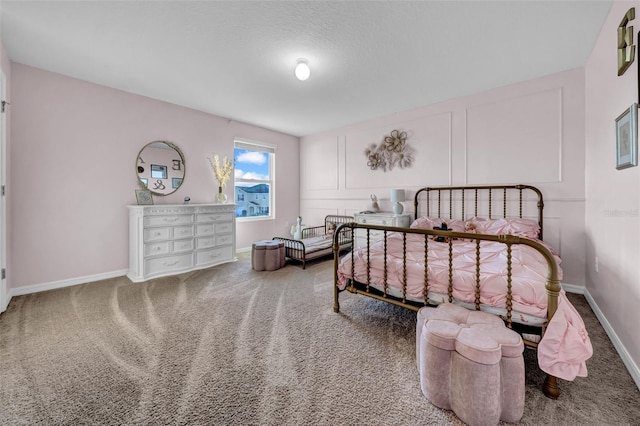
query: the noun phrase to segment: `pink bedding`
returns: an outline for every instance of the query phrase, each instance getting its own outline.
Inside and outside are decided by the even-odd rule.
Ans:
[[[571,381],[577,376],[586,376],[586,361],[592,354],[591,344],[581,318],[561,292],[558,312],[548,326],[538,349],[540,368],[548,374]],[[545,284],[548,273],[546,260],[534,249],[525,245],[512,245],[512,290],[513,310],[524,314],[545,318],[547,313],[547,296]],[[505,309],[507,282],[506,245],[497,242],[482,241],[480,245],[480,304]],[[453,240],[453,299],[474,304],[476,279],[476,241]],[[423,301],[424,271],[424,234],[407,234],[407,299]],[[449,279],[449,244],[428,240],[428,273],[429,293],[447,294]],[[401,289],[403,276],[402,233],[390,233],[387,239],[387,285]],[[382,288],[384,263],[383,252],[383,242],[379,241],[370,247],[370,283]],[[366,271],[367,249],[354,251],[355,268],[355,281],[366,282]],[[343,290],[351,276],[351,253],[342,259],[338,268],[338,287]],[[526,317],[514,317],[514,321],[526,323]],[[560,259],[552,248],[547,246],[555,256],[559,265]]]

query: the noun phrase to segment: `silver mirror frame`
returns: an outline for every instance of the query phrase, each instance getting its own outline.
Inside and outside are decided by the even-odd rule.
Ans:
[[[160,140],[155,140],[144,145],[137,155],[136,160],[135,169],[138,182],[140,188],[144,189],[148,189],[152,194],[160,196],[164,196],[172,194],[178,190],[182,184],[186,175],[186,167],[185,158],[182,152],[178,146],[171,142]],[[158,143],[165,144],[170,148],[176,151],[180,158],[182,166],[182,179],[178,185],[169,192],[159,192],[153,189],[143,182],[140,176],[139,169],[140,165],[139,162],[142,155],[143,151],[153,145]]]

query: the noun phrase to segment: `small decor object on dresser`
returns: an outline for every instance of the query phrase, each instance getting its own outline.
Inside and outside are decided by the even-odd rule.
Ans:
[[[212,159],[208,157],[207,158],[218,182],[218,191],[215,196],[215,202],[221,204],[227,203],[227,195],[223,191],[223,189],[226,185],[228,181],[233,170],[233,163],[225,157],[223,159],[221,165],[218,154],[214,154]]]
[[[145,189],[137,189],[136,191],[135,189],[137,204],[140,205],[153,205],[153,200],[152,195],[150,191]]]
[[[225,204],[227,201],[227,195],[223,192],[222,187],[220,187],[218,188],[218,192],[216,195],[216,202],[220,204]]]
[[[371,194],[370,196],[372,202],[368,211],[373,212],[378,212],[380,211],[377,197],[375,194]]]
[[[405,193],[403,189],[392,189],[391,192],[390,201],[393,203],[392,206],[393,213],[398,215],[403,213],[404,206],[401,203],[405,201]]]

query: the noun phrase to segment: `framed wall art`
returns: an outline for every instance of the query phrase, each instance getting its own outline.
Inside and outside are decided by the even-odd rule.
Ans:
[[[137,204],[140,205],[153,205],[153,200],[152,195],[150,191],[146,189],[137,189],[136,191],[135,189]]]
[[[620,170],[630,167],[637,166],[638,131],[637,116],[638,105],[635,103],[616,118],[616,169]]]

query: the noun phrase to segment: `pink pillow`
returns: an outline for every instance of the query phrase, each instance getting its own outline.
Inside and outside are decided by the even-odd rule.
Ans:
[[[468,228],[471,225],[475,227],[475,233],[494,235],[505,235],[509,234],[529,238],[538,238],[540,228],[537,222],[528,219],[514,218],[502,218],[504,219],[486,220],[479,220],[475,219],[468,222],[467,223]]]
[[[447,224],[448,228],[455,232],[465,232],[465,221],[458,220],[437,218],[424,216],[414,220],[410,227],[410,228],[421,229],[425,229],[432,230],[436,227],[441,227],[443,222]]]
[[[460,233],[466,232],[465,228],[466,224],[466,222],[461,220],[457,220],[445,219],[444,222],[446,222],[448,227],[449,228],[454,232],[462,232]]]
[[[442,219],[432,217],[424,216],[418,218],[411,223],[410,228],[432,230],[435,226],[440,227],[442,223]]]

